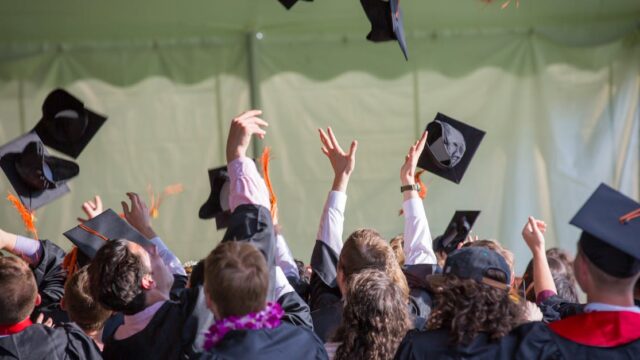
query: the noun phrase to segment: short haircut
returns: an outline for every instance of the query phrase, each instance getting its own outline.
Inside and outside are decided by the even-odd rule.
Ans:
[[[598,289],[605,290],[620,294],[629,291],[633,292],[636,281],[640,278],[640,272],[627,278],[618,278],[607,273],[591,262],[580,246],[579,245],[578,254],[586,265],[587,268],[593,282]]]
[[[0,325],[11,325],[22,321],[29,317],[35,306],[35,301],[38,291],[34,275],[26,262],[21,259],[14,257],[0,257]]]
[[[110,240],[97,252],[88,269],[91,294],[105,309],[121,312],[126,315],[131,315],[143,310],[145,306],[145,296],[142,286],[143,276],[152,272],[143,262],[140,256],[129,249],[127,240]]]
[[[241,316],[264,309],[269,285],[269,273],[265,258],[260,251],[250,244],[245,242],[231,242],[220,243],[208,256],[205,261],[205,289],[211,300],[215,305],[221,317]]]
[[[87,267],[85,266],[73,274],[66,282],[64,292],[64,300],[65,308],[71,320],[76,323],[79,327],[85,331],[94,331],[102,329],[104,324],[111,314],[111,311],[107,310],[94,300],[90,294],[89,276],[87,271]]]
[[[202,286],[204,283],[204,264],[206,260],[202,259],[195,264],[191,269],[191,273],[189,274],[188,287],[193,288],[198,286]]]

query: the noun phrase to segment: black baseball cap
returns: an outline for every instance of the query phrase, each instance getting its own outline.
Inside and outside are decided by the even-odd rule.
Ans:
[[[640,203],[628,197],[605,184],[601,184],[586,202],[569,223],[583,230],[579,242],[579,247],[589,260],[597,267],[609,275],[619,278],[625,278],[633,276],[640,272]]]
[[[455,250],[460,243],[464,242],[480,213],[480,211],[456,211],[451,220],[444,233],[433,240],[433,247],[435,251],[443,251],[448,254]]]
[[[146,249],[154,245],[114,211],[109,209],[99,215],[65,232],[64,236],[68,238],[87,258],[93,259],[100,248],[108,241],[120,239],[125,239],[137,243]]]
[[[373,42],[380,42],[397,40],[405,59],[408,60],[408,54],[404,31],[402,10],[400,9],[399,0],[389,0],[385,1],[379,0],[360,0],[362,6],[371,24],[371,30],[366,38]]]
[[[216,222],[216,226],[219,230],[228,227],[231,214],[229,204],[229,194],[230,184],[227,166],[217,167],[208,171],[211,192],[209,197],[199,210],[199,219],[208,219],[215,218]]]
[[[79,174],[79,167],[76,163],[55,157],[50,156],[37,134],[33,133],[28,133],[0,147],[0,165],[20,200],[29,210],[35,210],[55,200],[70,191],[67,181]]]
[[[441,113],[437,113],[435,119],[427,125],[426,129],[428,132],[426,145],[418,161],[418,166],[427,171],[459,184],[463,177],[485,134],[485,132],[469,125],[449,117]]]
[[[462,279],[471,279],[477,282],[501,289],[508,290],[511,282],[511,271],[505,259],[498,253],[490,249],[483,247],[466,247],[455,251],[448,255],[443,268],[443,275],[454,275]],[[504,282],[496,280],[489,273],[490,270],[497,271],[503,273],[506,279]]]
[[[63,89],[54,89],[46,98],[42,106],[42,117],[33,130],[38,134],[44,144],[73,158],[77,158],[107,119],[105,116],[100,115],[85,107],[84,103]]]

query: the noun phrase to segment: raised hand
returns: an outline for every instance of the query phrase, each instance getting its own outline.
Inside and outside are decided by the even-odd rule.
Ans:
[[[357,151],[358,142],[356,140],[352,141],[348,153],[343,150],[339,144],[331,128],[329,127],[326,134],[322,129],[318,129],[321,141],[323,145],[321,149],[324,154],[328,157],[334,172],[334,181],[332,190],[337,191],[346,191],[349,179],[355,167],[356,160],[355,156]]]
[[[263,128],[268,127],[268,123],[257,116],[262,114],[262,110],[249,110],[239,115],[232,120],[227,141],[227,164],[238,158],[246,156],[247,150],[250,144],[252,135],[257,135],[260,139],[264,139],[266,132]]]
[[[129,192],[127,195],[131,202],[131,209],[125,201],[121,202],[125,219],[146,238],[151,239],[157,236],[151,226],[151,219],[147,205],[144,202],[136,193]]]
[[[409,149],[408,153],[405,157],[405,161],[401,168],[400,173],[400,177],[402,185],[410,185],[415,183],[415,176],[417,164],[419,158],[424,149],[426,142],[427,136],[427,132],[425,131],[420,139],[415,142]]]
[[[540,220],[535,219],[534,217],[530,216],[522,231],[522,235],[525,241],[530,249],[534,254],[545,251],[545,240],[544,235],[547,227],[545,222]]]
[[[82,208],[83,212],[86,214],[87,218],[86,219],[80,218],[76,218],[79,222],[83,223],[94,218],[99,215],[103,212],[103,207],[101,197],[97,195],[93,199],[83,203]]]

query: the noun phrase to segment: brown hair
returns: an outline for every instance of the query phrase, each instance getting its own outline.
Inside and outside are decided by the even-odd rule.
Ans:
[[[111,314],[111,312],[92,299],[90,293],[89,276],[87,270],[87,265],[73,274],[66,282],[64,292],[64,302],[65,308],[68,313],[70,319],[77,324],[82,329],[86,331],[94,331],[102,329],[104,324]]]
[[[21,259],[14,257],[0,257],[0,295],[0,325],[11,325],[22,321],[29,317],[35,306],[35,301],[38,291],[34,276],[27,263]]]
[[[524,321],[524,311],[521,303],[513,302],[507,291],[476,282],[475,280],[459,278],[453,275],[431,276],[430,283],[435,295],[435,305],[428,322],[428,329],[446,328],[449,332],[451,342],[455,345],[470,343],[476,335],[482,332],[488,334],[491,340],[497,340],[507,334],[511,329]],[[505,273],[494,271],[486,276],[503,283],[506,281]]]
[[[333,341],[342,341],[341,345],[336,349],[335,360],[360,358],[365,359],[391,359],[394,355],[400,342],[411,326],[406,299],[401,289],[385,272],[374,269],[366,269],[350,277],[348,283],[348,287],[341,325],[338,329]]]
[[[398,235],[396,236],[390,240],[390,245],[396,257],[398,263],[401,267],[404,265],[405,261],[405,256],[403,246],[404,248],[404,239],[403,235]]]
[[[372,229],[361,229],[353,232],[345,242],[339,258],[338,267],[342,270],[345,280],[348,280],[350,276],[359,272],[365,269],[375,269],[386,272],[389,277],[400,287],[404,295],[408,298],[409,290],[406,278],[397,262],[393,251],[379,233]]]
[[[269,282],[269,276],[266,262],[262,253],[249,243],[232,241],[221,243],[209,254],[205,261],[205,289],[210,298],[214,302],[221,317],[240,316],[259,311],[263,309],[265,305]]]

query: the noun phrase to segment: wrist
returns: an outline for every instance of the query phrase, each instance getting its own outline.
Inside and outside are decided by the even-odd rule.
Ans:
[[[339,174],[334,177],[334,180],[332,186],[332,191],[335,191],[346,192],[348,186],[349,180],[349,176],[345,174]]]
[[[146,226],[140,229],[139,228],[139,232],[148,239],[151,239],[157,237],[157,235],[151,226]]]
[[[404,186],[408,185],[412,185],[416,182],[415,181],[413,177],[409,178],[402,177],[401,180],[401,185]]]

